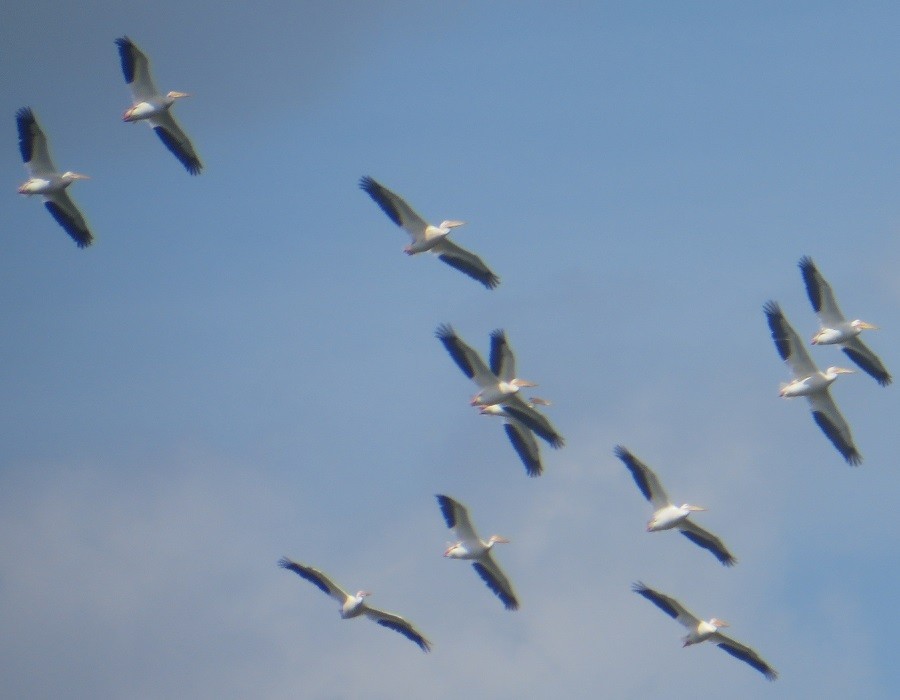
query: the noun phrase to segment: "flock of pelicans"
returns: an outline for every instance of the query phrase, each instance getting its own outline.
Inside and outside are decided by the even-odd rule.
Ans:
[[[549,404],[540,398],[522,399],[519,389],[536,385],[517,376],[515,357],[502,329],[491,333],[488,363],[456,334],[451,325],[439,325],[435,334],[457,365],[479,388],[469,403],[482,414],[502,417],[506,434],[531,478],[541,475],[542,465],[537,436],[555,448],[563,447],[564,439],[537,407]],[[856,466],[862,461],[848,426],[828,392],[838,375],[855,371],[833,365],[820,372],[776,302],[767,302],[763,308],[779,355],[788,365],[794,379],[780,388],[781,397],[804,396],[809,401],[814,420],[848,463]],[[31,177],[17,189],[23,195],[43,195],[47,209],[80,248],[90,245],[94,239],[85,221],[65,190],[72,182],[88,177],[71,171],[59,173],[52,163],[45,137],[29,107],[16,114],[21,155]],[[146,57],[127,36],[116,40],[124,76],[133,94],[133,104],[122,115],[125,122],[147,121],[167,147],[193,176],[203,169],[191,143],[169,112],[173,103],[189,94],[173,91],[163,95],[154,86]],[[393,222],[407,231],[412,241],[404,250],[409,256],[427,251],[492,290],[499,284],[499,277],[476,255],[451,242],[449,233],[466,222],[447,219],[436,227],[423,220],[402,198],[369,177],[363,177],[359,184]],[[839,345],[849,358],[884,387],[892,378],[880,360],[859,338],[861,331],[877,327],[858,319],[848,321],[838,306],[831,288],[808,256],[798,262],[807,292],[821,327],[811,340],[813,345]],[[726,567],[737,561],[718,537],[695,524],[688,516],[704,508],[686,503],[678,506],[671,501],[655,473],[621,445],[615,451],[654,510],[646,529],[650,532],[675,529],[696,544],[710,551]],[[520,607],[513,587],[492,556],[493,545],[510,541],[495,534],[484,540],[479,537],[463,504],[441,493],[436,496],[440,512],[456,539],[443,556],[472,561],[472,566],[509,611]],[[688,629],[683,646],[710,641],[774,681],[778,673],[753,650],[718,631],[728,623],[716,618],[703,620],[686,609],[678,601],[638,582],[632,588]],[[366,604],[369,592],[348,593],[318,569],[282,557],[278,565],[299,575],[339,602],[342,618],[364,616],[409,638],[427,653],[432,645],[407,619]]]

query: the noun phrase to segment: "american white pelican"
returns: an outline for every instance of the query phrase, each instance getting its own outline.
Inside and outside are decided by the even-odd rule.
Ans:
[[[691,512],[707,510],[705,508],[685,503],[680,506],[673,505],[654,472],[625,448],[617,445],[614,451],[617,457],[622,460],[631,473],[638,487],[646,499],[651,502],[655,510],[647,526],[647,531],[652,532],[675,528],[691,541],[708,550],[725,566],[734,566],[736,560],[719,538],[693,523],[688,517]]]
[[[541,475],[543,467],[542,466],[539,446],[532,431],[523,423],[505,410],[504,404],[495,404],[487,406],[482,406],[478,408],[482,415],[491,415],[504,418],[504,430],[521,460],[529,477],[536,477]],[[530,397],[528,404],[531,408],[538,404],[543,405],[550,405],[547,401],[534,397]]]
[[[472,405],[478,407],[502,403],[507,414],[517,419],[540,437],[556,448],[563,447],[564,440],[550,423],[548,419],[517,395],[521,386],[535,386],[532,382],[514,378],[510,381],[503,381],[486,365],[480,355],[458,337],[450,325],[442,324],[437,328],[436,335],[465,375],[476,382],[481,389],[470,401]],[[499,343],[501,335],[505,344],[505,337],[501,333],[495,337],[492,333],[492,345]]]
[[[357,617],[363,615],[383,626],[398,632],[402,634],[415,643],[425,652],[430,651],[431,643],[405,619],[393,613],[386,612],[372,607],[366,604],[364,599],[371,594],[367,591],[358,591],[355,595],[351,595],[337,585],[327,576],[322,572],[312,567],[295,562],[283,556],[278,562],[278,566],[292,571],[315,585],[321,590],[336,600],[341,604],[340,613],[341,617],[345,619]]]
[[[76,180],[89,179],[88,175],[67,171],[61,174],[57,171],[50,156],[46,138],[30,107],[23,107],[16,112],[20,151],[30,178],[17,189],[19,193],[27,196],[43,195],[45,206],[54,218],[82,249],[92,243],[93,237],[83,217],[67,193],[66,188]]]
[[[839,344],[850,359],[883,386],[890,385],[892,378],[880,360],[858,337],[862,330],[878,328],[874,325],[859,319],[847,321],[837,304],[830,286],[815,266],[811,258],[805,255],[799,262],[800,267],[809,298],[815,311],[819,318],[821,329],[812,337],[812,344]]]
[[[171,107],[178,98],[190,97],[189,93],[171,91],[164,95],[157,90],[151,77],[147,56],[126,36],[116,39],[121,61],[122,69],[125,79],[131,90],[134,102],[123,114],[123,121],[132,122],[147,120],[165,146],[174,154],[191,175],[198,175],[203,167],[189,139],[174,119],[170,112]]]
[[[854,370],[837,367],[829,367],[823,372],[818,369],[806,351],[798,335],[788,323],[777,303],[770,301],[763,306],[778,353],[791,369],[794,379],[780,389],[780,396],[787,398],[805,396],[810,404],[814,420],[850,465],[861,464],[862,458],[853,442],[849,427],[830,395],[828,387],[840,374],[853,373]]]
[[[491,556],[491,549],[495,543],[509,543],[508,539],[498,535],[492,535],[486,541],[479,538],[472,525],[466,508],[450,497],[438,494],[436,496],[439,506],[449,528],[453,530],[457,542],[449,546],[443,556],[451,558],[473,560],[472,566],[487,585],[498,597],[508,610],[517,610],[519,605],[510,582]]]
[[[479,257],[453,243],[448,236],[452,229],[464,225],[465,221],[445,220],[438,226],[433,226],[425,221],[400,197],[370,177],[366,176],[360,179],[360,186],[380,207],[395,224],[405,229],[413,241],[403,251],[409,255],[429,251],[437,255],[442,261],[478,281],[489,289],[495,288],[500,282],[499,277],[491,271]]]
[[[770,681],[777,679],[778,673],[752,649],[734,640],[718,631],[719,628],[729,626],[727,622],[713,617],[708,621],[702,620],[686,609],[677,601],[648,587],[641,582],[637,582],[632,587],[635,592],[649,600],[671,617],[675,619],[690,631],[683,639],[683,647],[709,640],[733,656],[745,662],[762,673]]]

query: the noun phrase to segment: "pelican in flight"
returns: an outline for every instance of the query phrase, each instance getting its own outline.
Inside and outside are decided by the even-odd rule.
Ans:
[[[631,473],[638,487],[644,496],[653,506],[655,510],[647,526],[647,531],[652,532],[675,528],[691,541],[708,550],[725,566],[734,566],[736,560],[719,538],[693,523],[688,517],[691,512],[707,510],[702,507],[685,503],[680,506],[673,505],[654,472],[624,447],[617,445],[614,451],[617,457],[622,460]]]
[[[497,596],[508,610],[517,610],[519,605],[510,582],[491,556],[491,550],[496,543],[509,543],[508,539],[498,535],[492,535],[486,541],[479,538],[472,525],[466,508],[458,502],[447,496],[439,494],[435,496],[448,527],[452,529],[458,541],[449,546],[443,556],[451,558],[473,560],[472,566],[487,585]]]
[[[862,330],[877,329],[875,325],[859,319],[847,321],[836,302],[831,287],[818,270],[810,257],[805,256],[798,262],[810,301],[820,321],[820,330],[812,337],[812,344],[839,344],[850,359],[883,386],[889,385],[893,379],[880,360],[858,337]]]
[[[354,595],[349,594],[318,569],[295,562],[283,556],[278,562],[278,566],[292,571],[316,586],[341,604],[340,612],[341,618],[348,619],[363,615],[383,626],[398,632],[417,644],[425,652],[429,652],[431,648],[431,643],[405,619],[393,613],[387,612],[371,607],[363,600],[371,594],[367,591],[359,591]]]
[[[514,416],[507,412],[503,404],[495,404],[487,406],[480,406],[479,410],[482,415],[492,415],[504,418],[504,429],[510,441],[525,467],[529,477],[536,477],[541,475],[543,469],[541,459],[539,446],[531,429]],[[548,401],[531,396],[527,405],[532,409],[536,405],[550,405]]]
[[[360,185],[395,224],[405,229],[412,239],[411,244],[404,248],[404,252],[411,255],[427,251],[434,253],[444,262],[476,280],[489,289],[495,288],[500,282],[499,277],[490,270],[478,256],[452,242],[448,236],[452,229],[464,225],[464,221],[446,220],[436,227],[426,222],[400,197],[370,177],[366,176],[361,178]]]
[[[132,122],[147,120],[165,146],[174,154],[191,175],[198,175],[203,167],[190,141],[171,114],[170,108],[178,98],[190,97],[189,93],[171,91],[164,95],[157,90],[151,76],[147,56],[126,36],[115,39],[120,55],[122,71],[133,96],[133,104],[123,114],[123,121]]]
[[[679,602],[646,586],[640,581],[632,586],[633,591],[649,600],[671,617],[675,619],[690,631],[683,639],[683,647],[709,640],[733,656],[745,662],[762,673],[771,682],[777,678],[777,672],[752,649],[734,640],[718,631],[720,628],[729,626],[727,622],[716,618],[702,620],[682,606]]]
[[[444,323],[437,328],[436,335],[464,374],[477,383],[481,390],[471,399],[470,404],[479,407],[502,403],[505,412],[519,421],[555,448],[563,447],[564,440],[550,423],[548,419],[518,395],[521,386],[536,386],[533,382],[516,378],[504,380],[488,367],[478,353],[459,338],[451,326]],[[502,331],[495,331],[491,336],[492,346],[491,357],[500,359],[511,352],[506,344],[505,335]]]
[[[28,196],[43,195],[45,206],[54,218],[73,239],[80,249],[92,244],[93,238],[84,218],[66,191],[67,187],[76,180],[89,179],[89,176],[69,171],[58,173],[50,156],[45,134],[38,124],[31,108],[25,107],[18,110],[16,114],[20,151],[30,178],[17,189],[19,193]]]
[[[788,323],[777,303],[770,301],[763,306],[778,353],[791,369],[794,379],[780,389],[780,396],[787,398],[805,396],[810,403],[813,417],[815,421],[848,463],[855,466],[861,463],[862,458],[853,442],[849,427],[830,395],[828,388],[840,374],[853,373],[854,370],[834,366],[820,372],[806,351],[798,335]]]

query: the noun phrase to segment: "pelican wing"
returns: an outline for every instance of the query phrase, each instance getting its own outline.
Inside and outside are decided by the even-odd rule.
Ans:
[[[453,530],[457,538],[465,543],[472,543],[480,546],[480,541],[471,523],[467,510],[463,505],[451,498],[445,495],[437,494],[436,498],[442,513],[449,528]]]
[[[431,250],[444,262],[481,283],[488,289],[492,289],[499,285],[500,280],[498,276],[489,269],[480,257],[469,251],[460,247],[445,237],[438,242]]]
[[[852,436],[848,425],[835,404],[828,390],[807,396],[810,403],[813,417],[817,424],[849,464],[855,466],[861,464],[862,458],[853,442]]]
[[[120,55],[122,71],[126,81],[130,88],[135,102],[142,102],[153,98],[159,95],[150,74],[148,58],[126,35],[115,40]]]
[[[519,605],[511,585],[508,579],[493,559],[490,552],[487,552],[479,561],[473,562],[472,566],[487,585],[503,603],[506,609],[510,610],[514,610],[518,609]]]
[[[386,188],[369,176],[363,176],[358,184],[379,206],[394,223],[406,230],[414,241],[423,237],[428,223],[423,219],[398,195]]]
[[[717,631],[713,636],[713,640],[717,646],[733,656],[745,662],[762,673],[768,680],[773,681],[778,677],[778,673],[752,649]]]
[[[625,448],[617,445],[614,451],[616,456],[624,463],[631,473],[638,487],[646,499],[651,502],[655,510],[659,509],[671,504],[670,500],[654,472]]]
[[[830,286],[815,266],[811,258],[806,255],[798,262],[810,301],[823,327],[832,328],[837,328],[846,321],[837,304]]]
[[[29,173],[32,177],[47,177],[56,175],[56,169],[50,156],[46,136],[38,124],[31,108],[25,107],[18,110],[16,114],[20,152]]]
[[[564,445],[564,439],[556,430],[547,418],[533,407],[529,405],[516,394],[510,394],[503,402],[504,410],[510,415],[547,442],[557,450]]]
[[[653,603],[664,612],[684,626],[690,629],[696,628],[700,621],[698,617],[689,611],[676,600],[669,596],[660,593],[648,587],[640,581],[632,585],[632,590],[647,599]]]
[[[190,141],[168,110],[164,110],[149,119],[154,130],[159,138],[176,157],[191,175],[198,175],[203,167]]]
[[[686,537],[699,546],[708,550],[725,566],[732,566],[736,563],[736,559],[727,549],[722,541],[717,537],[711,533],[695,524],[689,519],[683,519],[677,526],[681,533]]]
[[[303,578],[312,583],[328,595],[343,604],[351,596],[345,591],[331,580],[327,575],[315,568],[292,561],[286,557],[282,557],[278,562],[279,566],[294,572]]]
[[[819,370],[811,359],[798,335],[786,320],[778,304],[770,300],[764,305],[764,309],[776,348],[781,358],[787,363],[796,379],[805,379]]]
[[[877,380],[880,385],[885,386],[889,385],[893,379],[890,374],[886,369],[880,359],[856,336],[842,344],[843,351],[851,360],[868,374]]]
[[[525,467],[529,477],[536,477],[542,474],[542,466],[538,444],[531,430],[516,419],[510,417],[504,424],[505,431],[517,454]]]
[[[452,327],[448,324],[441,324],[436,331],[436,336],[442,343],[453,359],[466,376],[473,380],[482,388],[496,385],[498,379],[490,370],[478,353],[458,337]]]
[[[398,615],[367,606],[362,610],[366,616],[383,626],[398,632],[417,644],[425,653],[429,652],[431,648],[431,644],[410,622]]]
[[[490,335],[491,341],[489,362],[491,371],[502,381],[511,382],[516,376],[515,356],[506,338],[505,333],[502,329],[495,329]]]
[[[72,238],[81,249],[93,243],[93,237],[83,216],[65,190],[61,190],[45,195],[45,206],[54,218]]]

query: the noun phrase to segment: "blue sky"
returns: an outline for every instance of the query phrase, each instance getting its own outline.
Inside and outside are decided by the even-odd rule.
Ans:
[[[4,253],[0,260],[3,448],[0,459],[0,694],[10,697],[197,698],[598,697],[643,698],[697,687],[728,697],[891,697],[900,680],[895,661],[897,550],[896,387],[882,388],[862,373],[841,377],[832,390],[865,459],[860,469],[849,468],[814,424],[804,403],[776,395],[788,375],[771,342],[761,304],[775,298],[804,339],[817,328],[795,263],[810,254],[833,287],[845,312],[882,326],[866,338],[890,370],[900,373],[898,158],[899,9],[892,3],[432,3],[172,3],[9,3],[0,30],[7,137]],[[432,334],[444,321],[484,352],[491,329],[503,327],[568,446],[544,451],[545,475],[528,480],[496,419],[477,416],[466,403],[473,390]],[[14,193],[25,176],[16,144],[14,111],[33,107],[58,166],[93,176],[69,189],[97,237],[94,247],[79,251],[41,205]],[[191,92],[174,109],[206,167],[192,179],[145,126],[120,122],[130,99],[113,41],[126,33],[149,55],[158,87]],[[467,220],[453,239],[482,256],[503,281],[492,293],[433,258],[401,254],[407,239],[356,185],[367,174],[401,194],[426,218]],[[655,469],[673,497],[709,507],[696,520],[721,536],[740,562],[729,570],[675,533],[646,534],[649,507],[611,450],[620,442]],[[511,537],[497,557],[519,592],[521,610],[507,613],[465,564],[441,558],[448,535],[433,494],[446,493],[467,504],[478,529]],[[700,615],[728,619],[734,637],[756,648],[782,675],[775,684],[713,647],[680,648],[680,627],[629,590],[636,579],[674,596]],[[363,621],[341,621],[332,600],[275,565],[282,554],[321,568],[347,587],[371,589],[373,604],[409,617],[435,644],[428,657],[400,636]],[[813,348],[819,366],[847,363],[835,348]]]

